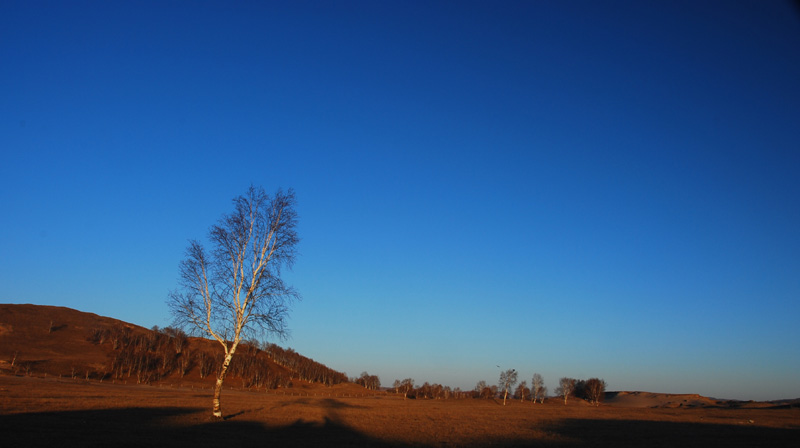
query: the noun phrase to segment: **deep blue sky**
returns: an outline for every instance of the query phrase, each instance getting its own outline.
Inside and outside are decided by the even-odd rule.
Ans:
[[[301,255],[288,278],[304,297],[290,315],[291,338],[281,344],[354,376],[366,369],[387,384],[406,377],[470,389],[480,380],[496,383],[501,368],[516,368],[526,380],[541,372],[552,392],[561,376],[606,378],[610,389],[686,393],[745,399],[800,397],[800,13],[789,1],[495,2],[248,2],[232,6],[217,2],[0,2],[0,301],[67,306],[148,326],[171,324],[166,294],[177,286],[178,266],[189,239],[203,239],[208,229],[251,184],[297,190]]]

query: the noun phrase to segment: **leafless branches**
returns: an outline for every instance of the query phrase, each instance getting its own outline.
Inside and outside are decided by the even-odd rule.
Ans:
[[[544,381],[542,375],[538,373],[534,373],[532,378],[531,389],[532,402],[535,403],[537,399],[543,404],[548,389],[544,386]]]
[[[501,372],[498,385],[498,388],[504,391],[504,395],[503,404],[506,405],[506,400],[510,389],[517,382],[518,374],[515,369],[510,369],[503,372]]]
[[[600,402],[604,399],[605,395],[606,383],[604,380],[596,378],[591,378],[585,382],[584,391],[585,398],[590,402],[598,406]]]
[[[245,195],[234,199],[234,212],[224,216],[209,230],[209,240],[213,248],[209,253],[198,241],[190,241],[185,258],[180,265],[180,290],[171,293],[168,302],[177,324],[216,340],[222,347],[224,355],[217,378],[212,415],[221,419],[219,400],[222,383],[239,343],[247,337],[267,333],[283,337],[287,334],[286,319],[291,301],[299,298],[297,292],[281,280],[281,269],[293,266],[296,255],[296,246],[299,241],[295,228],[297,219],[294,193],[279,191],[272,196],[267,195],[262,188],[251,186]]]
[[[556,393],[564,398],[564,403],[566,406],[568,397],[573,393],[576,384],[576,380],[572,378],[566,377],[562,377],[559,381],[559,386],[556,390]]]

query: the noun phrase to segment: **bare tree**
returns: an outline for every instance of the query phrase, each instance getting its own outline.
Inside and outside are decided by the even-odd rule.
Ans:
[[[524,402],[526,396],[530,394],[530,391],[527,386],[527,381],[523,380],[517,387],[515,391],[515,398],[519,398],[521,402]]]
[[[604,399],[605,395],[606,383],[604,380],[596,378],[591,378],[585,382],[585,393],[586,397],[589,401],[599,407],[599,403]]]
[[[431,387],[430,383],[426,381],[422,385],[418,387],[415,394],[417,398],[431,398]]]
[[[161,331],[169,337],[173,344],[175,349],[176,354],[181,354],[184,349],[188,343],[188,339],[186,334],[180,328],[166,327]]]
[[[540,399],[541,403],[543,403],[544,396],[546,392],[546,387],[545,389],[543,378],[539,373],[534,373],[532,378],[531,389],[532,401],[535,403],[537,399]]]
[[[358,379],[356,379],[355,383],[361,385],[367,389],[374,390],[378,390],[380,387],[380,378],[376,375],[370,375],[368,372],[364,371]]]
[[[474,391],[475,391],[477,396],[481,398],[483,398],[483,394],[485,389],[487,389],[487,384],[485,380],[480,380],[476,385]]]
[[[464,393],[461,389],[460,387],[457,387],[452,390],[453,397],[457,399],[463,398]]]
[[[576,381],[575,379],[566,377],[562,377],[559,382],[559,386],[556,390],[556,393],[564,398],[564,403],[566,406],[568,396],[571,395],[575,387]]]
[[[501,372],[499,381],[498,388],[504,391],[504,399],[503,404],[506,405],[506,400],[510,389],[517,382],[518,374],[515,369],[510,369],[503,372]]]
[[[407,378],[403,380],[402,380],[400,384],[400,389],[404,394],[404,399],[406,399],[408,395],[409,392],[414,389],[414,380],[411,378]]]
[[[287,334],[286,319],[290,300],[299,298],[298,294],[281,280],[281,268],[292,266],[296,255],[296,246],[299,240],[295,230],[296,225],[295,198],[292,189],[285,193],[280,190],[270,197],[261,187],[251,186],[245,195],[233,199],[234,211],[222,217],[218,223],[210,228],[209,239],[214,248],[208,253],[198,241],[191,241],[180,267],[180,290],[171,293],[168,302],[177,324],[214,339],[221,345],[224,355],[217,376],[213,399],[213,416],[218,419],[222,417],[220,399],[223,382],[232,359],[240,342],[252,333],[270,333],[283,337]]]

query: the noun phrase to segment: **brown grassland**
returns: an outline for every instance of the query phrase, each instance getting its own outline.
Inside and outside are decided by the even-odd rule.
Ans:
[[[694,395],[672,395],[637,392],[610,393],[606,404],[596,407],[574,398],[565,406],[560,399],[549,399],[543,404],[514,401],[503,407],[501,399],[407,399],[389,392],[367,390],[350,382],[329,387],[295,380],[293,387],[274,389],[244,388],[239,380],[229,379],[222,396],[223,421],[211,420],[211,378],[200,379],[195,372],[183,377],[171,376],[138,385],[134,377],[117,378],[97,373],[108,371],[109,347],[88,342],[86,337],[92,328],[121,324],[107,318],[64,308],[0,304],[0,447],[101,446],[108,447],[137,446],[193,447],[202,446],[485,446],[712,447],[800,446],[800,408],[791,403],[731,403]],[[205,341],[193,341],[196,349]]]
[[[51,446],[64,442],[74,446],[383,446],[586,446],[632,447],[637,446],[748,446],[796,446],[800,440],[800,408],[635,408],[604,405],[597,407],[574,403],[566,406],[555,400],[540,404],[513,402],[504,407],[501,401],[476,399],[446,400],[406,400],[393,394],[353,397],[354,389],[313,388],[305,391],[257,392],[226,390],[223,396],[224,422],[210,421],[210,390],[175,386],[122,385],[92,380],[0,375],[0,438],[7,447]]]

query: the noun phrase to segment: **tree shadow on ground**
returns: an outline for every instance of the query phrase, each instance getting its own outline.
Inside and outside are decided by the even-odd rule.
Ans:
[[[367,406],[356,405],[350,404],[343,401],[329,398],[321,399],[321,400],[306,398],[300,398],[295,400],[282,402],[275,405],[270,409],[279,409],[294,406],[302,406],[321,407],[329,411],[329,413],[339,409],[367,409]]]
[[[371,438],[328,418],[323,422],[306,422],[299,420],[288,426],[270,427],[258,422],[230,420],[216,422],[208,420],[197,422],[199,412],[205,414],[206,409],[178,408],[124,408],[120,409],[13,414],[0,416],[0,432],[4,446],[15,447],[48,447],[64,445],[87,447],[182,447],[215,446],[219,447],[230,446],[246,447],[253,446],[301,447],[310,446],[369,446],[386,447],[398,445]]]
[[[124,408],[101,410],[25,413],[0,416],[0,434],[3,446],[32,448],[68,445],[84,447],[168,447],[173,448],[206,446],[215,447],[233,446],[242,447],[258,446],[293,447],[318,446],[335,447],[342,446],[396,447],[407,446],[401,442],[376,438],[359,432],[347,426],[336,416],[336,410],[350,405],[334,400],[328,404],[329,415],[320,422],[296,421],[290,425],[271,427],[259,422],[229,418],[224,421],[214,422],[205,417],[207,409],[171,407],[153,408]],[[510,433],[507,437],[475,440],[470,443],[436,440],[414,446],[528,446],[551,447],[590,446],[599,447],[710,447],[714,446],[737,447],[796,447],[800,441],[800,429],[781,429],[761,427],[746,423],[729,425],[697,423],[622,420],[566,419],[535,429],[547,435],[540,439],[521,439]]]
[[[542,429],[561,438],[568,444],[572,442],[579,446],[610,447],[620,448],[645,446],[656,447],[701,447],[706,448],[715,446],[734,447],[793,447],[800,446],[800,430],[757,426],[746,420],[735,424],[723,424],[635,420],[569,419],[564,419]],[[537,445],[524,441],[516,441],[511,445]]]

